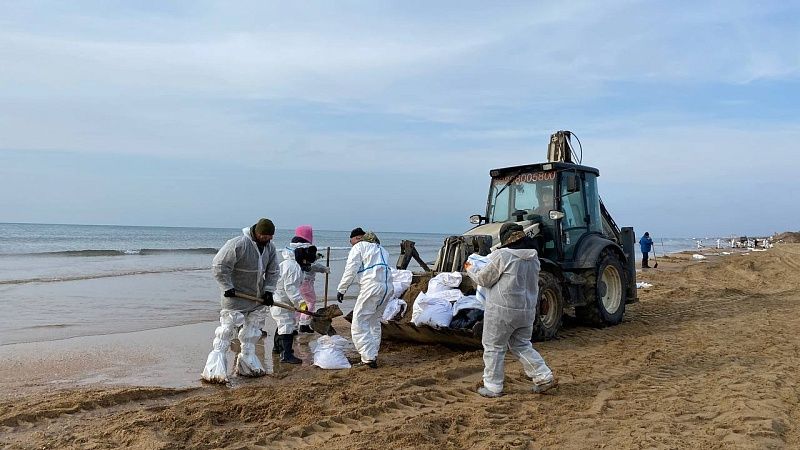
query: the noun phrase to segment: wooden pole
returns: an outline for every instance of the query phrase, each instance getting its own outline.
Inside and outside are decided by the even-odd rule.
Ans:
[[[329,271],[325,275],[325,279],[324,302],[324,307],[328,307],[328,298],[329,276]],[[326,268],[327,266],[330,270],[330,254],[331,248],[327,246],[326,257]]]

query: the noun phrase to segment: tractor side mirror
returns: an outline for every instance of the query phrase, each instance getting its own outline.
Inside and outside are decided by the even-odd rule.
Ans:
[[[579,192],[581,184],[579,178],[576,173],[568,173],[570,174],[565,174],[566,178],[567,192],[571,194],[572,193]]]
[[[556,210],[553,210],[549,211],[549,216],[551,220],[559,220],[565,217],[565,213]]]
[[[476,225],[480,224],[482,220],[484,217],[478,214],[474,214],[474,215],[469,216],[469,222]]]

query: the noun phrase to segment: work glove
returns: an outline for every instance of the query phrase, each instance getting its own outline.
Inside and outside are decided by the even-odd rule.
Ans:
[[[273,297],[273,293],[268,291],[266,291],[261,295],[262,303],[267,306],[272,306],[274,303]]]
[[[299,310],[302,311],[308,311],[308,307],[305,301],[301,301],[300,305],[299,306]]]
[[[225,296],[223,297],[235,297],[235,289],[231,288],[231,289],[226,290],[223,295]]]
[[[337,295],[336,300],[341,304],[344,299],[344,295],[346,294],[339,292],[337,292]]]

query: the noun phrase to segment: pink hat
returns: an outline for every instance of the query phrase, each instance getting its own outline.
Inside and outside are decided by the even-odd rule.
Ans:
[[[313,231],[312,226],[308,225],[302,225],[295,228],[295,235],[302,238],[306,240],[310,243],[313,243]]]

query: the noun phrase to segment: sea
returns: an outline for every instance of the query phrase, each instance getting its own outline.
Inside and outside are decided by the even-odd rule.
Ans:
[[[0,345],[57,340],[81,336],[120,333],[217,320],[220,291],[212,276],[210,268],[213,256],[226,241],[241,234],[243,230],[235,228],[193,228],[91,225],[64,225],[0,223],[0,301],[5,311],[0,317]],[[349,231],[314,230],[314,243],[325,256],[329,247],[331,272],[328,282],[329,299],[333,299],[349,250]],[[432,264],[443,241],[449,235],[432,233],[405,233],[375,231],[394,262],[399,257],[401,240],[413,240],[423,260]],[[655,238],[658,255],[695,248],[695,240],[690,238]],[[279,250],[285,247],[293,236],[293,230],[278,229],[273,241]],[[316,288],[320,304],[325,293],[325,275],[318,274]],[[714,244],[714,238],[706,238],[706,246]],[[348,294],[355,295],[357,287],[353,286]],[[419,269],[414,261],[409,269]]]
[[[0,345],[56,340],[80,336],[130,332],[214,320],[218,318],[220,291],[211,273],[211,262],[218,249],[228,240],[243,233],[240,228],[188,228],[92,225],[64,225],[0,223],[0,301],[5,311],[0,317]],[[350,249],[349,231],[314,230],[314,243],[324,256],[330,247],[329,299],[333,299]],[[423,260],[433,262],[446,234],[380,232],[375,231],[394,262],[398,258],[401,240],[413,240]],[[272,241],[280,252],[294,235],[293,230],[278,229]],[[325,291],[325,274],[317,274],[315,287],[321,304]],[[358,291],[354,285],[348,293],[353,297]],[[413,260],[409,269],[419,268]]]

